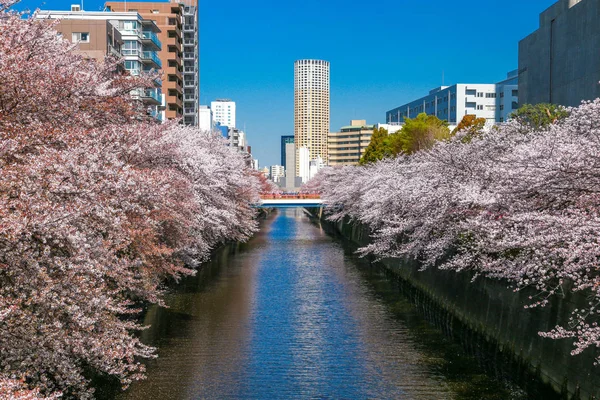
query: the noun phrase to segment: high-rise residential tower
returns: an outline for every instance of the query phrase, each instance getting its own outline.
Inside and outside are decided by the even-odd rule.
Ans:
[[[294,139],[297,153],[302,148],[308,148],[308,156],[310,160],[320,157],[327,161],[327,143],[330,124],[330,66],[329,61],[309,59],[304,59],[294,62]],[[300,177],[300,158],[298,153],[296,159],[296,175]]]
[[[174,119],[183,118],[183,122],[188,125],[198,125],[199,73],[198,65],[199,61],[198,34],[198,14],[197,0],[171,0],[170,2],[120,1],[108,1],[105,5],[108,10],[115,12],[134,11],[140,14],[145,19],[153,20],[160,29],[159,39],[162,43],[162,48],[158,54],[162,63],[163,75],[162,91],[164,98],[165,115],[167,119]]]

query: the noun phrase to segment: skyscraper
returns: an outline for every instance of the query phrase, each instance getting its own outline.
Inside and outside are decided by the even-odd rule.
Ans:
[[[330,121],[330,65],[328,61],[305,59],[294,62],[294,139],[297,153],[301,148],[307,148],[309,161],[320,157],[327,161],[327,144]],[[296,154],[296,175],[300,177],[300,156]]]

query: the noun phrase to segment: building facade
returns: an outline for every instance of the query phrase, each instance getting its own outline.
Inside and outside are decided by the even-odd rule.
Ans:
[[[163,66],[158,54],[162,47],[162,43],[158,38],[160,30],[153,20],[145,19],[137,12],[94,12],[83,11],[78,7],[74,11],[41,11],[35,15],[37,19],[51,19],[59,21],[55,28],[66,40],[78,44],[78,52],[101,62],[108,55],[123,59],[122,68],[135,77],[143,71],[160,70]],[[143,102],[148,114],[158,120],[163,120],[161,80],[156,78],[154,88],[140,89],[131,93],[133,97]]]
[[[188,99],[188,105],[194,103],[187,111],[193,110],[193,117],[189,112],[184,119],[184,60],[194,65],[194,70],[186,72],[187,77],[194,75],[195,82],[199,82],[198,69],[197,18],[197,1],[189,0],[174,1],[170,2],[124,2],[109,1],[105,5],[108,10],[115,12],[134,11],[140,13],[143,18],[155,21],[161,31],[159,36],[162,46],[159,56],[163,66],[163,80],[162,91],[164,95],[163,105],[165,109],[165,118],[170,119],[177,119],[182,118],[185,124],[198,125],[198,87],[185,86],[193,92]],[[184,33],[193,35],[196,31],[194,42],[186,46],[183,41]],[[196,14],[194,18],[188,15],[191,11]],[[186,21],[191,23],[186,26]],[[186,82],[191,82],[188,78]]]
[[[224,126],[231,128],[236,128],[236,103],[228,99],[217,99],[211,103],[211,108],[215,122],[219,123]]]
[[[294,138],[297,151],[303,148],[308,149],[308,156],[310,161],[319,157],[327,161],[327,139],[330,128],[330,66],[329,61],[308,59],[298,60],[294,63]],[[296,158],[296,175],[300,177],[300,154]]]
[[[214,126],[212,110],[207,106],[201,105],[198,112],[199,118],[199,122],[198,124],[200,131],[207,132],[211,132],[214,130],[215,126]]]
[[[600,97],[600,0],[560,0],[539,15],[539,29],[519,42],[519,103],[526,104],[551,103],[566,106],[578,106],[582,100],[590,100]]]
[[[507,78],[500,82],[492,84],[456,84],[452,86],[441,86],[430,91],[428,95],[386,112],[386,124],[402,124],[406,118],[415,118],[418,114],[423,113],[436,116],[442,120],[446,120],[451,125],[457,125],[465,115],[474,115],[478,118],[485,118],[488,125],[506,121],[511,113],[518,108],[518,79],[517,70],[507,73]]]
[[[270,168],[270,177],[272,181],[276,183],[278,182],[285,177],[285,170],[283,166],[279,165],[272,165]]]
[[[286,145],[289,143],[293,144],[294,142],[294,136],[289,135],[291,136],[281,136],[281,154],[280,152],[281,160],[281,165],[285,168],[283,169],[287,169],[287,168]],[[295,168],[295,165],[292,167]]]
[[[328,146],[329,166],[344,165],[357,165],[364,154],[371,140],[375,125],[367,125],[365,120],[352,120],[349,126],[342,127],[339,132],[331,132],[328,137]]]
[[[183,120],[184,124],[194,126],[199,125],[199,101],[200,97],[199,72],[199,10],[197,0],[179,0],[183,5],[183,81],[184,95]]]

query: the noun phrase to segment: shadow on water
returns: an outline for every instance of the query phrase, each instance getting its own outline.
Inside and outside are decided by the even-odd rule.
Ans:
[[[471,400],[482,399],[547,400],[559,400],[568,399],[566,394],[559,394],[549,385],[542,382],[538,374],[529,370],[526,362],[506,351],[496,342],[466,326],[422,291],[415,287],[381,264],[373,261],[368,257],[363,258],[356,255],[357,245],[346,239],[335,230],[310,215],[311,222],[323,230],[343,247],[345,256],[352,260],[367,286],[371,287],[375,296],[387,307],[394,317],[404,322],[415,336],[415,340],[422,346],[425,353],[429,355],[431,364],[446,378],[457,399]]]
[[[149,307],[142,322],[150,327],[141,334],[142,342],[158,347],[159,359],[147,361],[148,379],[119,394],[114,385],[102,382],[97,385],[99,399],[180,399],[223,398],[265,399],[278,398],[331,398],[474,399],[554,399],[558,397],[525,373],[518,362],[507,357],[496,347],[463,326],[415,289],[384,268],[354,255],[355,247],[334,233],[324,231],[318,221],[312,221],[300,210],[286,210],[270,216],[263,222],[261,231],[246,244],[232,244],[219,249],[197,274],[173,286],[166,300],[169,308]]]

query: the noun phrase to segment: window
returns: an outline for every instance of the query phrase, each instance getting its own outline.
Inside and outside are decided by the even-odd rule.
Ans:
[[[137,21],[124,21],[123,24],[123,30],[126,31],[133,32],[137,31],[138,27],[138,25]]]
[[[504,92],[500,92],[500,98],[503,98],[504,96]]]
[[[140,50],[141,46],[139,42],[135,41],[127,40],[126,42],[125,40],[122,49],[123,56],[124,55],[137,55]]]
[[[483,92],[477,92],[477,97],[483,97],[484,93],[483,95]]]
[[[72,42],[75,43],[79,42],[84,43],[89,43],[89,32],[76,32],[72,33]]]
[[[154,14],[158,14],[159,12],[159,10],[155,9],[153,9],[152,12]]]
[[[512,90],[512,96],[517,97],[518,95],[518,90]]]
[[[504,104],[501,104],[499,109],[501,110],[499,111],[503,111],[504,109]]]
[[[476,108],[478,110],[483,110],[483,105],[477,105]]]
[[[486,96],[484,97],[489,98],[496,98],[496,93],[486,93]]]
[[[132,75],[139,75],[141,68],[141,63],[137,61],[130,61],[128,60],[124,62],[125,69]]]

